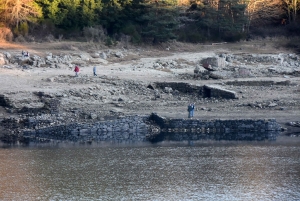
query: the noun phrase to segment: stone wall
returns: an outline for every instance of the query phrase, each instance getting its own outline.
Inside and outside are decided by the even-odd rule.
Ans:
[[[23,131],[24,142],[58,142],[62,141],[83,142],[115,141],[138,142],[168,140],[196,140],[207,139],[248,140],[269,139],[273,138],[275,139],[281,128],[275,119],[261,119],[255,120],[251,119],[229,120],[211,120],[189,119],[173,119],[161,117],[154,113],[149,116],[128,116],[114,120],[97,122],[91,125],[89,124],[74,124],[57,126],[40,129]]]
[[[282,85],[287,86],[291,84],[291,82],[289,80],[277,82],[270,80],[271,81],[261,80],[245,80],[241,81],[230,81],[226,82],[227,85],[244,86],[267,86],[278,85]]]
[[[174,82],[157,82],[154,84],[156,88],[159,88],[164,89],[165,87],[169,87],[173,89],[174,90],[178,90],[179,92],[186,93],[192,93],[197,94],[201,96],[202,96],[202,86],[198,86],[189,84],[190,83]]]
[[[4,95],[0,95],[0,106],[7,107],[11,107],[11,104],[8,98]]]
[[[211,120],[189,119],[170,119],[158,116],[157,114],[153,113],[149,119],[155,122],[161,129],[166,131],[171,129],[173,132],[177,130],[182,131],[190,132],[193,130],[209,131],[214,132],[212,131],[226,133],[238,131],[256,131],[260,132],[271,131],[280,131],[281,127],[276,121],[275,119],[247,119],[225,120]]]
[[[204,98],[208,97],[209,98],[213,97],[218,98],[232,99],[236,99],[238,97],[237,96],[236,92],[225,89],[220,86],[216,85],[206,85],[202,86],[192,85],[188,83],[167,82],[157,82],[154,87],[163,89],[167,88],[165,87],[172,88],[172,90],[177,90],[180,92],[185,93],[196,94]]]
[[[224,89],[219,86],[215,85],[204,85],[203,88],[203,94],[204,96],[209,98],[214,97],[219,98],[232,99],[236,99],[237,97],[237,96],[236,92]]]
[[[24,141],[29,142],[35,141],[36,142],[65,141],[81,142],[98,141],[134,141],[146,141],[146,134],[148,133],[149,127],[146,123],[148,116],[130,116],[114,120],[97,122],[97,123],[91,125],[87,124],[74,124],[57,126],[34,130],[30,130],[24,131],[23,138],[24,136]]]

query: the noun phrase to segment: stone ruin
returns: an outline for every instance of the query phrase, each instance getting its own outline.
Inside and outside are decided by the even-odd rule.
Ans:
[[[248,54],[233,55],[229,54],[221,54],[218,56],[205,58],[201,60],[197,65],[194,70],[194,79],[219,79],[242,78],[248,78],[255,77],[270,76],[283,75],[288,78],[288,76],[300,76],[300,58],[295,54],[279,54],[275,55],[269,54],[264,55]]]

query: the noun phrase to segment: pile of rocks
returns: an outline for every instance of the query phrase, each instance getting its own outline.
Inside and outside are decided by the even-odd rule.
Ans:
[[[220,54],[219,56],[211,57],[200,60],[194,71],[194,77],[197,79],[217,79],[240,78],[255,77],[268,76],[283,75],[300,76],[300,58],[296,54],[260,55],[253,54],[247,55]]]
[[[92,63],[100,64],[98,63],[106,64],[108,63],[107,59],[111,57],[120,58],[124,58],[125,54],[120,51],[113,51],[107,50],[109,51],[95,52],[90,54],[85,52],[74,53],[70,54],[65,54],[55,55],[49,51],[44,58],[35,54],[30,55],[26,56],[20,53],[18,54],[12,55],[8,52],[0,53],[0,65],[6,68],[19,67],[25,68],[40,67],[60,68],[64,68],[73,67],[75,64],[80,65],[85,65],[88,63]]]

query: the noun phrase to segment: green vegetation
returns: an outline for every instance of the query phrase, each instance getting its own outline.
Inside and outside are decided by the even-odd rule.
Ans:
[[[37,38],[42,38],[51,34],[56,38],[84,37],[89,41],[103,41],[108,45],[112,45],[124,35],[133,43],[150,43],[155,44],[175,39],[186,42],[224,41],[238,41],[246,38],[255,33],[264,37],[266,32],[261,30],[271,27],[279,27],[284,31],[280,31],[280,35],[288,35],[300,32],[300,24],[297,16],[300,6],[300,1],[296,0],[267,0],[263,1],[259,0],[191,0],[188,2],[179,4],[177,0],[65,0],[0,0],[0,29],[7,28],[11,30],[15,37],[32,35]]]

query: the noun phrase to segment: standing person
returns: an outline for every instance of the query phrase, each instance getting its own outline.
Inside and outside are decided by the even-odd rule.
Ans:
[[[190,103],[188,106],[187,112],[188,110],[188,118],[191,118],[192,109],[192,105]]]
[[[96,71],[96,66],[93,67],[93,72],[94,76],[97,76]]]
[[[191,106],[191,117],[194,117],[194,115],[195,103],[192,103]]]
[[[75,77],[78,77],[79,68],[76,64],[74,71],[75,73]]]
[[[22,58],[24,58],[25,53],[22,49]]]

